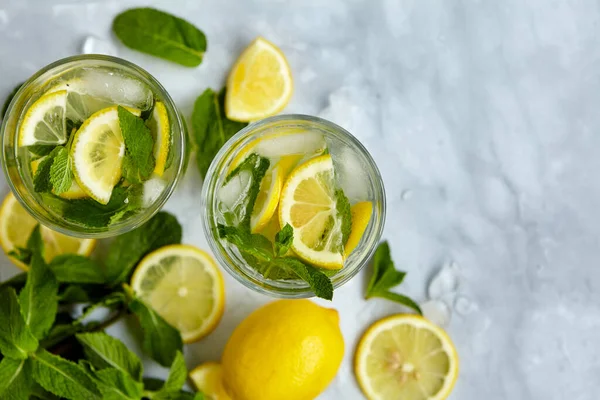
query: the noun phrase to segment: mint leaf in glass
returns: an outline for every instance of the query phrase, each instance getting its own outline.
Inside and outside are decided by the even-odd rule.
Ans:
[[[52,185],[54,194],[59,195],[69,190],[73,182],[73,174],[70,163],[69,151],[64,146],[59,146],[53,160],[50,170],[50,181]]]
[[[277,233],[275,237],[274,248],[276,255],[281,257],[285,255],[289,250],[292,244],[294,235],[293,229],[288,222],[281,230],[281,231]]]
[[[119,122],[126,149],[122,167],[122,175],[129,183],[140,183],[150,178],[155,166],[154,153],[153,155],[154,141],[149,128],[145,125],[144,120],[136,116],[121,106],[118,106],[118,112]]]
[[[52,191],[53,187],[51,179],[51,169],[54,159],[62,147],[63,146],[58,146],[51,151],[40,163],[34,175],[33,180],[34,186],[34,190],[39,193]]]

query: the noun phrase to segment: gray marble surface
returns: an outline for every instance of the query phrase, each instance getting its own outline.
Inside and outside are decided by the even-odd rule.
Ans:
[[[96,2],[0,0],[0,96],[48,62],[80,52],[84,38],[90,34],[113,43],[119,54],[153,73],[166,87],[186,115],[190,115],[193,101],[208,85],[218,89],[237,54],[259,34],[280,45],[290,61],[297,89],[287,111],[324,116],[349,129],[364,143],[378,163],[386,185],[389,209],[385,233],[397,264],[409,272],[401,291],[425,302],[429,280],[445,264],[459,276],[457,293],[442,293],[441,297],[453,310],[448,330],[461,356],[461,374],[451,399],[555,399],[584,400],[597,398],[600,372],[600,211],[600,156],[600,4],[594,0],[408,0],[100,1]],[[110,34],[111,19],[122,9],[135,5],[152,5],[185,17],[207,32],[209,47],[204,63],[197,69],[187,69],[125,49]],[[352,373],[353,348],[364,329],[378,318],[404,310],[392,303],[361,298],[368,271],[336,292],[333,306],[339,310],[348,352],[338,376],[319,400],[362,399]],[[188,367],[206,360],[217,360],[231,331],[252,310],[270,299],[247,290],[227,276],[227,307],[223,321],[210,337],[185,349]],[[198,197],[202,181],[192,167],[167,206],[184,223],[184,242],[208,249],[201,227]],[[110,330],[137,348],[126,322]],[[3,255],[0,260],[3,278],[16,271]],[[149,374],[164,374],[164,370],[148,362]],[[9,189],[0,177],[0,195]]]

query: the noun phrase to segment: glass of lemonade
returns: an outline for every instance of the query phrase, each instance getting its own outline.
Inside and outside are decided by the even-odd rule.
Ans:
[[[23,85],[11,102],[2,125],[2,163],[5,174],[13,192],[22,205],[41,223],[59,232],[78,237],[109,237],[131,230],[148,220],[163,206],[173,191],[183,169],[185,146],[185,128],[171,97],[151,75],[139,67],[122,59],[99,55],[83,55],[60,60],[40,70]]]
[[[375,162],[360,142],[343,128],[320,118],[300,115],[285,115],[268,118],[250,125],[231,138],[219,152],[210,166],[202,192],[205,232],[212,250],[221,263],[235,278],[246,286],[260,292],[278,297],[300,298],[314,296],[304,271],[313,269],[328,276],[335,288],[345,283],[367,264],[380,240],[385,220],[385,195],[383,183]],[[298,276],[298,265],[305,277]]]

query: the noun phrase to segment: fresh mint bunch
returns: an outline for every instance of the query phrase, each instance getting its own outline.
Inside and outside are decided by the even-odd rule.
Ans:
[[[401,304],[416,311],[418,314],[423,314],[418,304],[408,297],[391,291],[390,289],[402,283],[406,274],[405,272],[396,270],[391,255],[388,242],[382,242],[377,249],[373,261],[373,273],[368,285],[365,297],[368,299],[374,297],[384,298]]]

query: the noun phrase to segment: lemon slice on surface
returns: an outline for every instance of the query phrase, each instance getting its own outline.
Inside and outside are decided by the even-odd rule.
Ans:
[[[294,169],[286,181],[282,191],[279,209],[279,219],[282,227],[289,223],[294,230],[293,242],[291,247],[298,256],[306,261],[323,268],[332,269],[339,269],[343,267],[344,254],[343,243],[343,228],[345,222],[338,212],[338,202],[336,198],[333,163],[330,155],[324,155],[312,159]]]
[[[75,134],[71,148],[71,157],[75,179],[83,191],[90,197],[102,204],[107,204],[110,199],[113,189],[121,177],[121,167],[125,151],[125,146],[119,123],[117,105],[100,110],[87,119]],[[128,109],[139,116],[139,110]]]
[[[62,90],[46,94],[42,96],[31,105],[27,111],[19,129],[18,146],[43,145],[58,145],[67,142],[66,115],[66,107],[67,91]]]
[[[158,176],[162,176],[165,169],[171,145],[171,137],[169,121],[167,110],[164,103],[157,101],[154,106],[152,115],[147,124],[153,135],[155,143],[154,146],[154,155],[156,163],[154,171]]]
[[[206,395],[212,400],[232,400],[226,392],[223,386],[223,376],[221,364],[213,362],[206,362],[196,367],[189,373],[189,377],[196,389]]]
[[[364,201],[356,204],[351,207],[352,223],[352,229],[345,247],[345,255],[348,256],[358,245],[370,221],[373,210],[372,202],[368,201]]]
[[[184,342],[188,343],[196,341],[209,334],[216,326],[220,320],[223,313],[225,299],[223,278],[214,261],[208,254],[201,250],[189,245],[170,245],[159,249],[146,256],[137,267],[131,281],[131,285],[138,296],[152,307],[168,322],[180,331]]]
[[[278,47],[263,38],[259,37],[246,48],[236,62],[228,77],[225,107],[227,118],[238,121],[246,122],[264,118],[275,114],[282,110],[288,103],[293,91],[293,82],[290,68],[284,55]]]
[[[442,329],[422,317],[413,315],[395,315],[378,321],[370,327],[360,340],[355,357],[355,373],[360,386],[369,400],[384,400],[395,398],[410,400],[444,400],[450,394],[457,378],[459,367],[458,355],[451,340]]]
[[[12,193],[9,193],[4,200],[0,209],[0,245],[7,254],[12,251],[17,247],[25,247],[28,239],[37,222],[21,205],[16,199]],[[47,262],[51,261],[56,255],[69,253],[89,256],[93,250],[96,244],[96,240],[90,239],[81,239],[61,234],[43,226],[41,226],[41,233],[45,246],[45,258]],[[26,265],[10,256],[11,261],[20,268],[24,270],[29,269]]]

